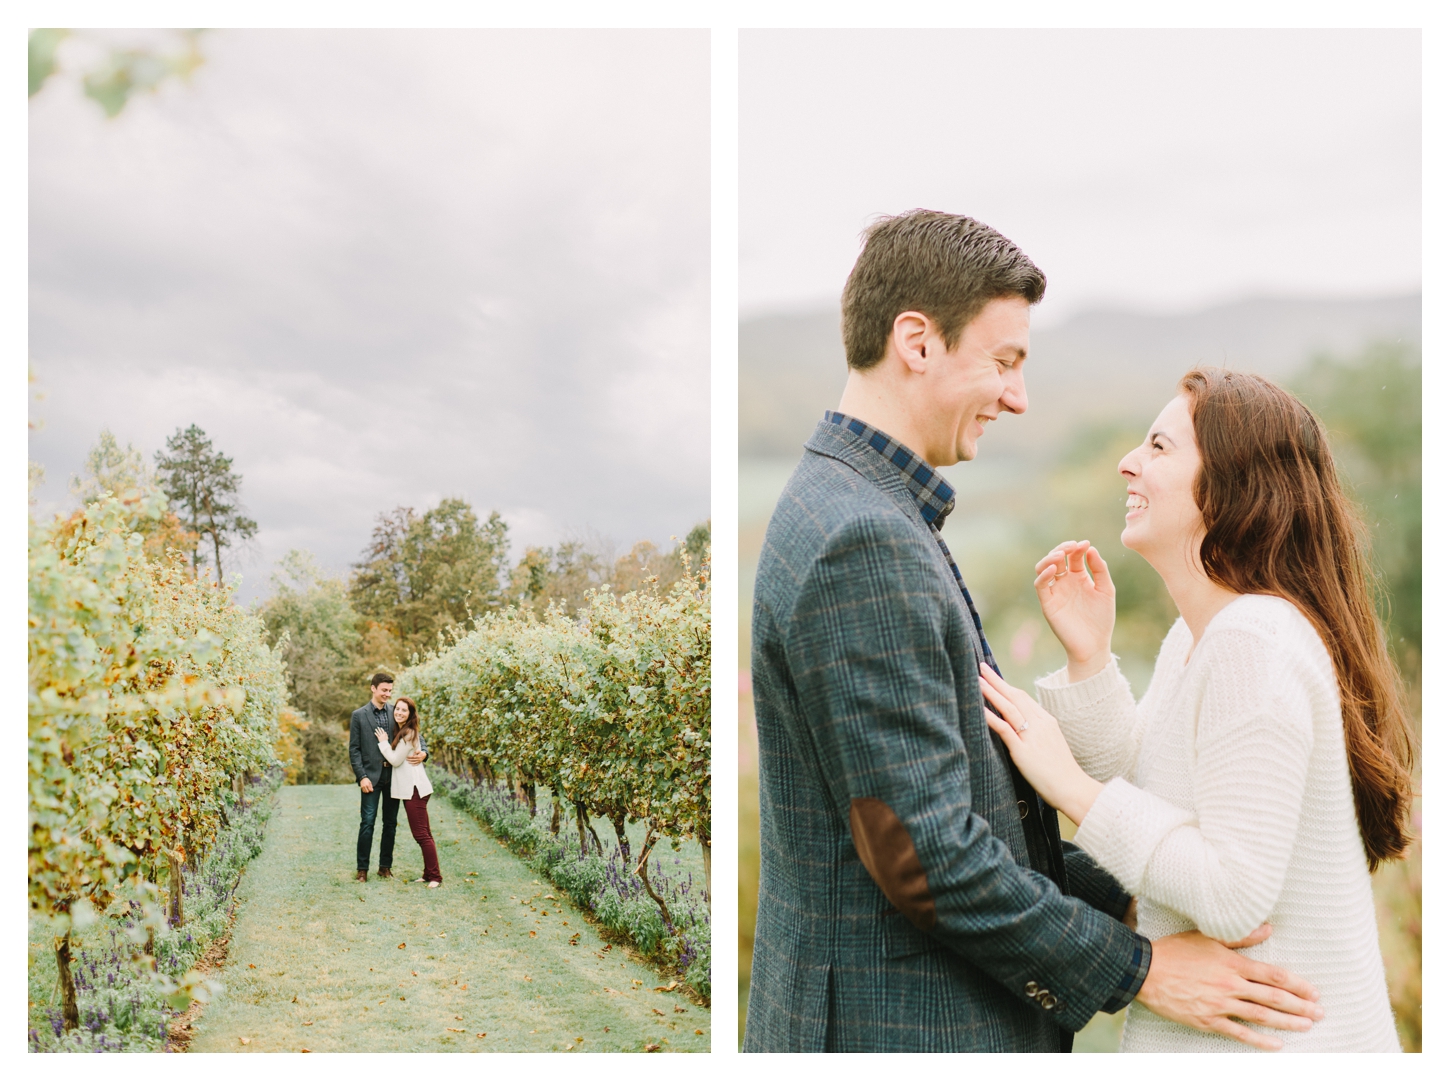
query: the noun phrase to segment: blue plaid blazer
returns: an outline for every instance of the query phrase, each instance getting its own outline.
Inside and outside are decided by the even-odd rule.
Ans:
[[[821,421],[771,517],[758,566],[753,610],[752,672],[759,742],[761,877],[744,1050],[749,1051],[1061,1051],[1098,1009],[1114,1012],[1132,1000],[1147,973],[1152,946],[1119,922],[1131,898],[1085,854],[1039,825],[1035,839],[1026,828],[1042,808],[985,722],[976,666],[986,654],[952,564],[900,468],[848,427]]]

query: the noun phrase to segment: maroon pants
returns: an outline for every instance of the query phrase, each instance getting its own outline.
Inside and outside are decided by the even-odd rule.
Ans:
[[[438,861],[436,846],[431,833],[427,809],[428,796],[419,797],[416,785],[412,797],[404,800],[404,806],[413,838],[419,845],[422,851],[424,862],[424,880],[428,882],[442,882]]]

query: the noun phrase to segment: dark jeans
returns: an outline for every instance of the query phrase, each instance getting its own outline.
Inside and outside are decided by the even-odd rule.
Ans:
[[[424,872],[423,877],[426,882],[442,882],[435,842],[432,836],[427,810],[428,795],[419,798],[416,785],[413,790],[413,797],[403,801],[413,837],[421,847],[424,863]]]
[[[375,823],[380,799],[382,800],[382,812],[383,825],[379,851],[379,871],[391,868],[400,801],[384,793],[385,780],[371,792],[361,792],[361,811],[357,845],[357,870],[366,872],[369,867]]]

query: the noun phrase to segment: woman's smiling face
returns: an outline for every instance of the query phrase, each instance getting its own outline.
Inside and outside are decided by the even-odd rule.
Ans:
[[[1118,470],[1128,481],[1127,512],[1121,542],[1156,565],[1156,557],[1171,558],[1181,556],[1187,550],[1193,560],[1204,531],[1202,515],[1191,491],[1201,463],[1187,396],[1179,394],[1163,410],[1150,429],[1145,441],[1122,458]]]
[[[394,707],[394,720],[396,724],[401,725],[406,722],[410,714],[409,706],[406,701],[399,700]]]

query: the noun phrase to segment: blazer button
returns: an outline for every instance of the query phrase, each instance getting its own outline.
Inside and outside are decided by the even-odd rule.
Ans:
[[[1039,990],[1039,986],[1036,981],[1029,981],[1025,987],[1025,993],[1030,997],[1035,998]]]
[[[1020,801],[1016,802],[1019,809],[1019,818],[1024,819],[1028,816],[1029,812],[1028,804],[1024,801]]]
[[[1039,1002],[1044,1010],[1051,1010],[1059,1003],[1055,996],[1050,993],[1045,993],[1039,998]]]

